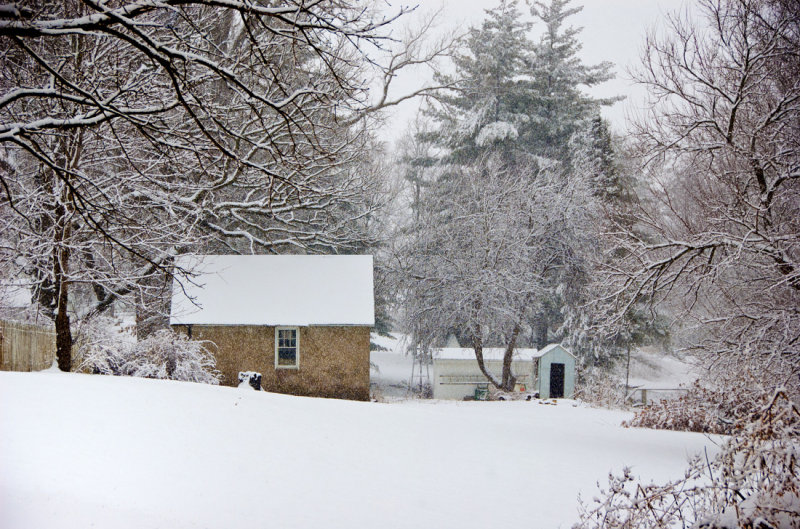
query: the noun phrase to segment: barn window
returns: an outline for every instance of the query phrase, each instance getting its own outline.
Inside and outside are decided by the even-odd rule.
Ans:
[[[297,368],[299,365],[299,329],[295,327],[276,327],[275,344],[275,368]]]

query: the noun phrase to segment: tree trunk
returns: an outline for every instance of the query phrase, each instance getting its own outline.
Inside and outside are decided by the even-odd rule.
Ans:
[[[68,282],[67,278],[70,253],[66,243],[69,238],[69,223],[67,219],[66,208],[59,203],[56,207],[56,228],[55,232],[56,244],[53,254],[53,277],[56,294],[55,328],[56,334],[56,356],[59,369],[63,371],[70,371],[72,362],[71,354],[72,340],[68,310]]]
[[[514,328],[508,345],[504,354],[503,362],[502,381],[502,389],[506,391],[513,391],[516,383],[516,377],[513,375],[511,367],[512,367],[513,353],[520,330],[519,324],[516,324]]]
[[[471,339],[477,362],[480,370],[489,381],[493,385],[499,389],[501,385],[501,382],[497,381],[493,374],[486,369],[483,356],[483,348],[481,327],[478,324],[473,331]]]
[[[483,346],[480,326],[476,326],[473,332],[472,338],[472,342],[479,368],[483,375],[488,379],[490,383],[498,389],[509,392],[514,390],[516,379],[513,375],[511,369],[511,364],[513,356],[513,352],[517,337],[520,331],[519,326],[515,326],[512,337],[504,355],[503,364],[502,379],[498,381],[496,377],[486,368],[483,353]]]
[[[74,197],[72,191],[70,174],[79,166],[83,149],[84,129],[80,129],[75,135],[69,135],[62,138],[59,153],[64,159],[64,166],[69,170],[62,175],[60,187],[62,191],[53,193],[57,197],[54,209],[54,239],[53,262],[53,278],[56,295],[55,327],[56,335],[56,356],[59,370],[70,372],[72,365],[72,348],[73,342],[68,311],[70,272],[70,264],[73,233]],[[79,46],[80,38],[76,36],[74,40],[76,68],[82,64],[82,54]],[[55,191],[59,181],[58,175],[54,173],[52,179]]]
[[[56,354],[58,366],[60,370],[69,372],[71,369],[72,359],[71,355],[72,337],[70,327],[70,319],[67,310],[67,299],[66,288],[63,288],[58,301],[58,306],[55,320],[56,340]]]
[[[72,366],[72,358],[71,354],[72,340],[68,310],[69,292],[69,271],[71,254],[72,222],[72,212],[71,203],[73,199],[69,185],[63,184],[60,193],[56,191],[57,198],[54,207],[54,219],[53,280],[56,299],[55,315],[56,347],[56,356],[59,369],[63,371],[70,371]],[[80,147],[70,157],[70,164],[77,164],[80,157]],[[63,150],[65,158],[70,151],[69,145],[64,145]],[[78,134],[77,145],[79,145],[82,137],[82,132]],[[53,181],[58,182],[54,174]]]
[[[542,349],[547,346],[548,342],[548,320],[545,311],[542,311],[538,316],[535,324],[536,332],[536,343],[537,349]]]

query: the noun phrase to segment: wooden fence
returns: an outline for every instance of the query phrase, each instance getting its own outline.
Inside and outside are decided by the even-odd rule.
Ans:
[[[636,387],[629,387],[626,393],[626,402],[636,405],[647,406],[660,400],[666,400],[679,397],[688,391],[688,388],[658,388]]]
[[[55,360],[55,333],[53,329],[44,326],[14,322],[0,320],[0,370],[7,371],[37,371],[49,368]]]

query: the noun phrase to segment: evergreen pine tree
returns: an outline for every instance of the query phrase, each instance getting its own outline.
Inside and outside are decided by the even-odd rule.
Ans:
[[[545,29],[538,43],[533,46],[532,61],[528,73],[530,80],[529,92],[535,94],[536,100],[528,109],[531,122],[530,135],[522,140],[541,156],[563,161],[569,157],[568,140],[579,129],[583,122],[597,115],[601,106],[614,103],[619,98],[595,99],[585,94],[581,89],[591,87],[613,78],[612,63],[606,62],[595,65],[585,65],[577,58],[582,46],[577,37],[582,29],[565,25],[568,18],[580,12],[583,7],[568,7],[572,0],[553,0],[548,4],[535,2],[530,12],[544,23]]]
[[[431,137],[432,141],[450,152],[445,161],[460,164],[470,164],[487,151],[500,145],[517,145],[517,139],[528,122],[525,99],[529,97],[528,91],[520,81],[531,58],[531,43],[527,36],[532,24],[521,19],[516,0],[502,0],[496,9],[486,10],[486,19],[479,28],[471,28],[464,42],[465,50],[453,58],[456,72],[453,76],[443,76],[441,80],[456,87],[451,93],[440,98],[441,106],[430,115],[440,125]]]
[[[605,201],[620,200],[624,194],[621,172],[617,166],[611,133],[607,123],[601,116],[596,116],[586,123],[571,136],[567,145],[569,156],[569,170],[582,175],[589,180],[593,193]]]

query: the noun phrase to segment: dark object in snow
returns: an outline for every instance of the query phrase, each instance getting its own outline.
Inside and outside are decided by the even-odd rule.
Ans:
[[[260,391],[261,387],[262,376],[261,373],[248,371],[246,372],[239,372],[238,379],[240,387],[242,383],[248,383],[255,391]]]
[[[477,386],[474,392],[474,400],[478,400],[483,401],[488,400],[489,394],[488,384],[481,384]]]

